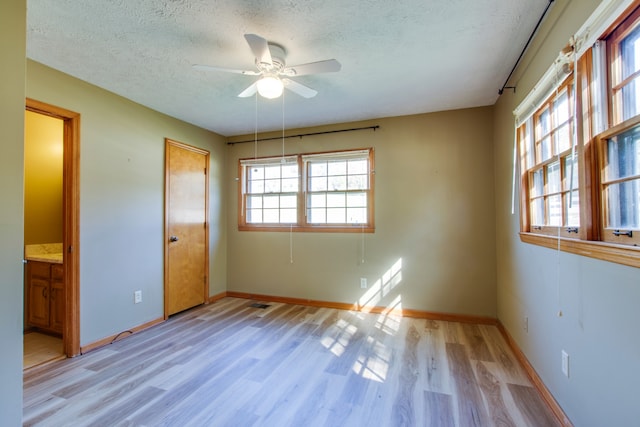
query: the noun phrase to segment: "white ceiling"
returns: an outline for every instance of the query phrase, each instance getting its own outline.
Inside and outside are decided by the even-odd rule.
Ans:
[[[244,0],[28,0],[27,56],[34,60],[174,117],[226,136],[254,133],[256,121],[256,99],[236,97],[257,77],[219,72],[207,72],[194,69],[192,63],[240,69],[254,69],[254,57],[244,38],[244,33],[255,33],[286,48],[288,65],[335,58],[342,64],[341,72],[296,77],[297,81],[318,90],[317,97],[306,99],[285,90],[284,121],[286,128],[292,128],[489,105],[496,101],[498,93],[549,0]],[[257,105],[258,131],[283,129],[283,100],[267,100],[260,98]]]

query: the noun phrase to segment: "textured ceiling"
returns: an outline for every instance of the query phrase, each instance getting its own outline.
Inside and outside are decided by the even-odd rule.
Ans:
[[[292,128],[489,105],[496,101],[498,93],[548,2],[541,0],[328,0],[321,1],[264,0],[28,0],[27,54],[29,58],[169,115],[226,136],[253,133],[257,119],[259,131],[282,129],[283,118],[286,128]],[[287,64],[292,65],[335,58],[343,65],[341,72],[296,77],[297,81],[318,90],[317,96],[308,100],[286,90],[284,99],[271,100],[237,97],[256,77],[220,72],[195,70],[193,63],[254,70],[254,57],[244,38],[244,33],[254,33],[283,46],[287,52]]]

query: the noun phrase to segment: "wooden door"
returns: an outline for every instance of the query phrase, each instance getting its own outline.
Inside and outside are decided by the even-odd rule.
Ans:
[[[165,173],[166,177],[165,194],[165,317],[198,305],[204,303],[208,297],[208,176],[209,152],[198,148],[167,139],[165,143]]]

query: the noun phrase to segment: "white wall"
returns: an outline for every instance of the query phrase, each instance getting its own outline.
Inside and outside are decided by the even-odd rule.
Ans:
[[[26,0],[0,2],[0,75],[0,129],[2,129],[2,142],[0,146],[0,225],[0,325],[0,342],[3,348],[0,354],[0,422],[3,426],[20,426],[22,418],[22,350],[23,308],[23,192],[24,103],[26,23]]]
[[[223,185],[226,147],[221,136],[166,116],[135,103],[32,61],[27,61],[27,96],[81,114],[80,157],[80,344],[84,346],[163,316],[164,161],[165,137],[206,149],[211,152],[210,195],[210,295],[226,290],[226,249],[224,198]],[[133,305],[134,290],[142,290],[143,303]]]
[[[237,172],[238,158],[254,157],[254,143],[237,144],[229,148],[227,184],[228,197],[228,290],[233,291],[344,303],[367,303],[388,307],[400,303],[402,308],[427,311],[496,317],[495,282],[495,230],[493,184],[492,108],[478,108],[343,124],[299,130],[303,132],[381,125],[379,129],[284,140],[286,153],[317,152],[369,147],[375,147],[375,234],[320,233],[300,232],[292,235],[294,263],[290,263],[290,236],[288,232],[237,231]],[[282,154],[282,142],[259,142],[258,156]],[[394,272],[398,267],[397,284],[391,291],[384,280],[388,272]],[[367,277],[370,289],[361,290],[359,277]],[[365,263],[361,259],[363,239]],[[376,282],[386,285],[377,289]]]
[[[638,269],[556,251],[519,242],[519,215],[511,215],[511,187],[514,119],[511,113],[555,59],[570,37],[584,22],[600,2],[596,0],[557,0],[513,79],[517,89],[515,94],[506,90],[495,106],[495,166],[498,296],[498,317],[522,349],[544,382],[576,426],[637,426],[640,421],[640,403],[636,387],[640,380],[640,343],[636,326],[640,323],[640,273]],[[570,354],[570,378],[564,377],[561,371],[561,353],[563,349]],[[529,332],[525,332],[522,325],[524,316],[528,316]]]

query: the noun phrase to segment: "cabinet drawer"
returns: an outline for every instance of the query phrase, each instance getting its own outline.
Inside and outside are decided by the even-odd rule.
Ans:
[[[63,265],[57,264],[51,264],[51,278],[54,280],[63,280],[64,276],[64,270]]]
[[[49,280],[50,276],[50,264],[44,262],[28,261],[28,268],[32,277],[43,278],[41,279]]]

